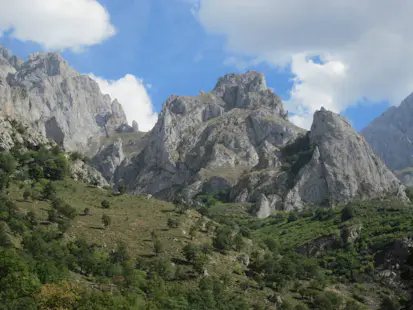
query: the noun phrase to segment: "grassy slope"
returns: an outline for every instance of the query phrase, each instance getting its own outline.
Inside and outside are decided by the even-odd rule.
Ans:
[[[120,242],[126,242],[132,256],[149,258],[154,257],[154,244],[151,234],[154,229],[164,248],[161,256],[168,259],[177,259],[183,261],[182,249],[187,243],[202,244],[212,244],[212,234],[200,229],[193,240],[189,236],[189,230],[202,216],[192,209],[183,214],[176,213],[174,204],[154,199],[150,199],[137,195],[126,195],[115,196],[109,191],[93,187],[70,179],[62,181],[54,182],[57,186],[58,197],[63,199],[78,211],[78,216],[73,220],[70,228],[67,233],[69,239],[83,238],[90,243],[102,246],[107,250],[115,249]],[[240,253],[231,251],[225,255],[214,251],[206,267],[209,275],[226,276],[230,278],[229,286],[235,291],[239,292],[251,302],[262,301],[269,295],[267,291],[257,290],[248,278],[242,272],[243,268],[236,258]],[[23,190],[15,186],[11,186],[9,196],[14,200],[21,211],[33,211],[38,216],[39,220],[47,222],[47,212],[50,208],[50,201],[23,201],[22,196]],[[102,229],[101,217],[104,213],[111,217],[112,222],[106,229]],[[179,220],[180,224],[179,228],[169,228],[166,221],[171,217]],[[191,287],[197,285],[198,279],[192,279],[181,281],[183,285]],[[100,204],[103,199],[110,201],[110,209],[103,209]],[[86,281],[77,274],[73,274],[73,280]],[[82,213],[86,207],[90,209],[90,214],[86,216]],[[15,240],[16,246],[20,240]],[[251,287],[245,287],[246,282]]]

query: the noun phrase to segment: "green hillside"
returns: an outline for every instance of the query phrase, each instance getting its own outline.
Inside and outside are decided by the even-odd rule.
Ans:
[[[27,152],[0,153],[0,287],[1,309],[247,309],[400,309],[409,304],[412,261],[408,253],[413,224],[413,206],[391,198],[367,202],[356,202],[333,209],[316,209],[299,213],[279,214],[262,221],[249,215],[250,204],[224,204],[211,197],[205,197],[206,207],[196,210],[184,205],[175,205],[148,197],[123,194],[77,182],[67,177],[70,163],[57,147],[50,149],[40,147]]]

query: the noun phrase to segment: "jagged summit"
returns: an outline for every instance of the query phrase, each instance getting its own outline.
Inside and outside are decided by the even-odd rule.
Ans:
[[[388,109],[381,115],[372,122],[361,132],[377,155],[381,157],[388,167],[394,170],[402,170],[413,166],[413,94],[406,97],[398,107],[393,106]]]
[[[310,162],[302,168],[298,175],[295,186],[287,196],[286,207],[291,208],[310,203],[321,204],[325,202],[330,205],[345,202],[355,198],[364,200],[383,196],[389,194],[399,195],[404,198],[403,186],[392,173],[373,152],[367,143],[350,124],[345,117],[323,109],[314,113],[314,119],[309,136],[309,142],[314,151]]]
[[[286,120],[287,114],[279,97],[266,87],[265,78],[261,73],[251,71],[244,74],[229,74],[219,79],[214,90],[194,97],[172,95],[165,102],[156,125],[148,135],[146,147],[128,163],[118,172],[118,179],[125,179],[125,183],[131,183],[132,192],[148,192],[164,198],[170,198],[180,192],[189,197],[201,192],[204,187],[212,188],[216,185],[210,183],[218,182],[225,188],[233,186],[242,172],[265,163],[280,165],[278,149],[305,132]]]
[[[127,123],[125,114],[120,103],[101,93],[98,84],[88,76],[81,74],[69,66],[59,53],[32,53],[25,62],[13,57],[6,49],[0,47],[0,110],[6,115],[20,119],[34,130],[62,145],[68,150],[86,152],[91,138],[96,138],[114,131],[121,126]]]

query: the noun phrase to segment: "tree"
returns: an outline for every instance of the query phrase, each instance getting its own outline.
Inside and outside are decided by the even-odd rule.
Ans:
[[[46,200],[48,200],[53,198],[56,196],[56,192],[57,192],[55,184],[49,181],[44,186],[42,192],[42,198]]]
[[[26,215],[27,220],[29,221],[31,225],[37,225],[37,219],[35,213],[33,211],[29,211]]]
[[[239,234],[237,234],[234,239],[234,244],[237,251],[239,251],[243,248],[245,244],[243,239],[241,235]]]
[[[5,222],[0,222],[0,246],[7,248],[12,246],[12,243],[10,237],[8,233],[9,228]]]
[[[108,226],[111,224],[111,219],[107,214],[103,214],[101,220],[105,230],[107,227]]]
[[[110,203],[109,201],[105,199],[105,201],[104,199],[101,203],[102,208],[106,209],[110,208]]]
[[[190,229],[189,234],[191,238],[192,241],[196,236],[197,234],[197,230],[198,230],[196,226],[194,224]]]
[[[30,189],[28,188],[26,188],[23,193],[23,198],[26,202],[31,195],[32,194]]]
[[[353,207],[349,205],[345,207],[344,207],[341,214],[341,219],[343,222],[352,219],[355,215],[355,211]]]
[[[179,221],[177,219],[169,218],[168,219],[167,224],[169,228],[178,228],[179,226]]]
[[[158,234],[156,230],[154,228],[151,232],[151,237],[153,240],[158,238]]]
[[[7,175],[11,175],[15,170],[17,166],[17,163],[13,155],[7,152],[1,152],[0,155],[0,169],[2,169]]]
[[[188,262],[193,263],[200,253],[200,248],[193,244],[188,244],[182,249],[182,253],[185,258]]]
[[[154,251],[156,255],[158,255],[163,252],[163,246],[160,240],[158,239],[156,239],[154,243]]]
[[[217,232],[213,240],[213,244],[216,249],[220,251],[226,251],[231,249],[232,245],[232,230],[228,227],[223,227],[225,228],[220,228]]]

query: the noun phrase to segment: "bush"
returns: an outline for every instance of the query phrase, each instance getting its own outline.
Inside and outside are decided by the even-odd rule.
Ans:
[[[42,198],[46,200],[48,200],[52,199],[56,196],[56,192],[57,192],[55,184],[51,182],[48,182],[44,185],[42,193]]]
[[[288,223],[297,221],[299,219],[298,215],[294,212],[291,212],[288,217]]]
[[[349,205],[349,206],[344,207],[341,213],[341,218],[342,222],[349,220],[355,217],[355,211],[354,207]]]
[[[31,198],[32,192],[29,188],[26,188],[23,193],[23,198],[26,202],[30,196]]]
[[[105,229],[111,224],[111,219],[108,215],[104,214],[103,213],[101,220],[103,225]]]
[[[163,252],[163,246],[160,240],[158,239],[156,239],[154,243],[154,251],[156,255],[158,255]]]
[[[179,220],[171,218],[169,218],[167,222],[168,227],[171,228],[178,228],[180,223],[179,224]]]
[[[225,228],[220,228],[217,232],[213,240],[213,245],[217,250],[222,251],[226,251],[231,249],[232,245],[232,230],[228,227],[223,227]]]
[[[110,207],[110,202],[107,200],[103,200],[101,203],[102,208],[107,209],[111,208]]]
[[[193,244],[188,244],[182,249],[182,253],[185,258],[188,262],[193,263],[200,253],[200,248],[197,246]]]

